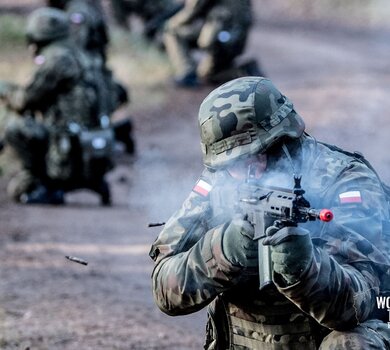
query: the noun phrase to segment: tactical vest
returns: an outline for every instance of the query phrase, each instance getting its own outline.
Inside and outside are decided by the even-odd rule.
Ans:
[[[50,60],[53,55],[58,51],[62,55],[71,57],[76,60],[78,66],[71,80],[63,82],[59,89],[55,100],[44,113],[45,119],[48,125],[54,125],[67,129],[70,122],[75,122],[82,126],[90,127],[96,124],[99,111],[99,105],[100,101],[98,81],[95,77],[95,68],[93,63],[89,57],[80,50],[76,48],[68,41],[59,42],[49,46],[42,54],[48,56],[46,60]]]
[[[255,349],[278,350],[292,349],[297,350],[315,350],[323,339],[330,331],[320,326],[311,318],[305,314],[289,301],[272,288],[265,292],[256,291],[257,281],[251,285],[219,295],[209,307],[208,312],[208,319],[205,349]]]

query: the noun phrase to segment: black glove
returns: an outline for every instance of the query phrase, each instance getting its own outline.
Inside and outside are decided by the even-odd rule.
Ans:
[[[247,267],[249,268],[258,266],[258,242],[253,240],[254,232],[254,228],[249,221],[240,218],[234,218],[223,233],[222,244],[223,253],[225,257],[232,265],[242,267]]]
[[[271,259],[273,263],[273,271],[281,275],[287,284],[291,285],[299,281],[302,274],[309,266],[313,257],[313,248],[309,232],[307,230],[297,227],[287,227],[279,228],[275,226],[271,226],[266,230],[267,237],[263,240],[263,245],[271,245]]]

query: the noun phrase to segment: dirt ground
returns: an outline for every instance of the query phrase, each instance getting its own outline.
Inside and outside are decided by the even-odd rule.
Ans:
[[[0,178],[0,349],[60,350],[91,349],[201,349],[206,317],[204,311],[190,316],[170,317],[160,312],[153,303],[150,276],[154,266],[147,252],[160,229],[146,227],[149,222],[165,221],[181,203],[190,191],[202,168],[196,117],[199,104],[211,89],[206,87],[192,91],[176,90],[167,84],[168,101],[164,104],[143,110],[134,111],[135,135],[137,144],[137,155],[133,160],[121,156],[116,168],[109,176],[113,192],[113,207],[100,207],[97,196],[84,191],[67,195],[67,205],[61,207],[23,206],[12,203],[5,196],[6,179]],[[332,27],[317,29],[300,24],[285,26],[257,24],[253,30],[248,47],[247,57],[257,57],[266,73],[295,104],[296,108],[306,121],[308,132],[319,139],[352,150],[360,150],[372,163],[385,181],[390,182],[390,142],[389,138],[390,82],[389,59],[390,47],[389,32],[377,31],[353,31]],[[87,267],[67,260],[64,255],[73,255],[89,261]]]

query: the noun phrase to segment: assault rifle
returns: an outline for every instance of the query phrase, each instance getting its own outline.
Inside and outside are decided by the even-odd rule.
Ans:
[[[254,240],[258,240],[259,254],[259,278],[260,290],[272,284],[272,268],[270,247],[262,244],[263,240],[266,236],[266,231],[268,227],[275,225],[279,227],[292,226],[296,226],[300,223],[304,223],[308,221],[320,220],[326,222],[333,220],[333,214],[330,210],[326,209],[317,210],[310,207],[310,203],[302,196],[305,192],[301,187],[301,178],[294,176],[295,185],[292,190],[273,187],[260,187],[249,177],[245,184],[242,185],[239,191],[240,210],[247,215],[249,220],[255,228]]]

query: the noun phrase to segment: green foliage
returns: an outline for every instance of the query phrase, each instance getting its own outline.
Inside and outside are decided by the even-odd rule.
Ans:
[[[13,15],[0,15],[0,41],[2,45],[8,47],[25,45],[25,20],[21,16]]]

